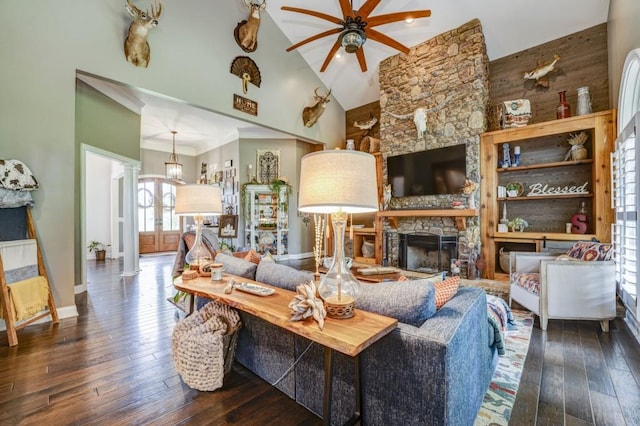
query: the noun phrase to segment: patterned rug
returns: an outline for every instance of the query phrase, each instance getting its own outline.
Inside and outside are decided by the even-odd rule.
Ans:
[[[529,345],[533,323],[533,314],[527,311],[512,310],[518,329],[505,332],[505,340],[506,354],[500,358],[482,405],[473,426],[498,425],[508,425],[520,380]]]

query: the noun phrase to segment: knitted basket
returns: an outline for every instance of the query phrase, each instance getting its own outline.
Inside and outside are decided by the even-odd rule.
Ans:
[[[172,337],[172,350],[175,367],[185,383],[191,388],[203,391],[212,391],[222,387],[224,375],[230,371],[233,362],[238,332],[241,326],[239,314],[233,309],[226,305],[215,302],[210,302],[199,310],[177,323],[174,329]]]

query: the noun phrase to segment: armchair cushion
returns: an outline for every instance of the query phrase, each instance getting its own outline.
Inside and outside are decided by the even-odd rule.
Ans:
[[[575,259],[587,261],[602,261],[611,260],[613,255],[613,247],[611,243],[603,243],[587,241],[576,242],[568,251],[567,255]]]
[[[524,272],[513,272],[511,275],[511,283],[516,285],[536,295],[540,293],[540,274],[531,272],[528,273]]]

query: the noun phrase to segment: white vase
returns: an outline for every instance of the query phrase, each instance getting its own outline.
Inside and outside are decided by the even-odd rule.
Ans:
[[[473,194],[468,196],[467,197],[467,204],[469,209],[475,209],[477,208],[475,198]]]

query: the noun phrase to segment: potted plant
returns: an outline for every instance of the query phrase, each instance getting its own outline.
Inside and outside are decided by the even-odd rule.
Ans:
[[[511,220],[507,223],[508,227],[512,229],[515,233],[517,231],[522,232],[529,226],[528,222],[525,219],[518,217]]]
[[[106,256],[106,246],[104,243],[94,240],[89,243],[88,248],[90,252],[95,252],[95,255],[96,261],[104,261]]]

